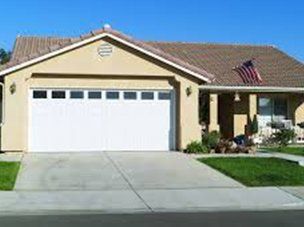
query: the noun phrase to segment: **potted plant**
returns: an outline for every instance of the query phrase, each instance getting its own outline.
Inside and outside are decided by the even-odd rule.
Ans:
[[[257,147],[255,143],[253,138],[248,138],[246,141],[246,145],[245,143],[246,147],[247,153],[254,154],[256,153],[257,149]]]

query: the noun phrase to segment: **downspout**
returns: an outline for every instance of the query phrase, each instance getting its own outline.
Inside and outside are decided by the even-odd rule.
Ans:
[[[5,92],[4,83],[0,81],[0,86],[2,89],[2,99],[1,106],[2,104],[1,109],[1,113],[2,117],[1,115],[0,130],[0,153],[3,152],[2,149],[2,127],[4,123],[4,118],[5,120],[4,116],[5,110],[4,112],[5,100],[4,96]]]
[[[5,103],[5,97],[4,99],[5,95],[5,90],[4,83],[2,82],[0,82],[0,86],[2,89],[2,100],[1,104],[2,102],[1,115],[2,115],[1,118],[0,127],[2,127],[4,123],[5,117],[5,113],[4,109]]]

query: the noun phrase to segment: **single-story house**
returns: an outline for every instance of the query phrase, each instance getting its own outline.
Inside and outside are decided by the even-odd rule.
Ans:
[[[203,121],[209,131],[218,130],[226,137],[233,137],[244,133],[249,122],[257,115],[260,132],[266,129],[268,123],[277,120],[289,122],[293,126],[304,120],[304,65],[298,61],[272,46],[236,45],[172,42],[149,42],[136,40],[107,26],[77,38],[41,37],[25,37],[21,36],[16,39],[11,61],[0,68],[3,89],[2,104],[1,151],[25,151],[29,152],[126,150],[180,150],[185,148],[189,142],[201,139]],[[263,82],[255,84],[246,84],[233,68],[252,58]]]

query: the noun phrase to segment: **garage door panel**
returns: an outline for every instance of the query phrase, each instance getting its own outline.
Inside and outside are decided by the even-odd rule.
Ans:
[[[156,91],[152,91],[155,96],[153,100],[141,100],[141,91],[136,91],[137,96],[136,100],[127,100],[124,95],[124,91],[119,91],[119,99],[106,99],[106,91],[102,91],[102,99],[89,99],[88,90],[83,90],[84,96],[82,99],[71,99],[69,95],[69,90],[66,91],[66,99],[51,99],[51,90],[48,90],[48,98],[44,99],[34,99],[30,96],[30,114],[29,150],[34,151],[90,151],[113,150],[165,150],[174,149],[174,107],[174,100],[158,100]]]

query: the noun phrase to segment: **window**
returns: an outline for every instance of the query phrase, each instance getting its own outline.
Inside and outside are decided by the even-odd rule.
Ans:
[[[287,100],[284,98],[267,98],[262,97],[264,98],[259,98],[259,127],[263,127],[267,125],[272,122],[279,122],[283,120],[287,119],[288,111]]]
[[[152,92],[142,92],[141,95],[141,99],[144,100],[153,100],[154,98],[154,93]]]
[[[33,98],[36,99],[46,99],[47,97],[47,91],[43,90],[37,90],[33,91]]]
[[[99,91],[89,91],[88,94],[88,98],[91,99],[101,99],[102,97],[102,93]]]
[[[271,116],[272,114],[272,103],[270,98],[259,98],[259,114],[265,116]]]
[[[171,95],[170,92],[159,92],[158,96],[159,100],[170,100],[171,99]]]
[[[124,99],[129,100],[136,100],[137,98],[137,93],[135,92],[124,92]]]
[[[273,109],[274,121],[280,121],[286,119],[287,115],[287,100],[282,98],[278,98],[273,100]]]
[[[55,99],[65,99],[66,93],[65,95],[65,91],[52,91],[52,98]]]
[[[106,98],[109,99],[119,99],[119,92],[106,92]]]
[[[70,98],[73,99],[83,99],[84,97],[84,92],[82,91],[71,91],[70,94]]]

